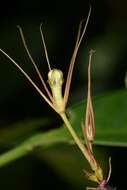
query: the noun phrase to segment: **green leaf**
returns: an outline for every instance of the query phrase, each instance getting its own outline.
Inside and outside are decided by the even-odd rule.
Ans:
[[[94,99],[94,107],[96,122],[96,132],[97,134],[95,143],[99,145],[123,146],[127,146],[127,115],[126,117],[127,111],[127,100],[126,102],[127,93],[125,90],[121,90],[108,95],[99,97]],[[0,166],[2,166],[12,161],[25,155],[34,150],[38,147],[43,146],[43,148],[46,148],[53,145],[57,143],[73,143],[72,137],[70,135],[66,129],[62,126],[61,128],[52,130],[44,133],[39,133],[34,135],[26,140],[20,144],[15,148],[7,152],[0,156]],[[78,104],[70,109],[69,110],[70,119],[73,126],[79,135],[81,135],[81,130],[80,123],[84,116],[85,104],[85,102],[80,102],[82,103]]]
[[[21,122],[21,121],[15,124],[13,124],[9,126],[4,127],[0,129],[0,146],[3,147],[13,146],[21,142],[25,139],[33,135],[39,129],[41,129],[41,131],[45,130],[47,127],[47,126],[51,125],[52,121],[52,119],[49,120],[49,118],[34,118],[36,119],[26,120]]]

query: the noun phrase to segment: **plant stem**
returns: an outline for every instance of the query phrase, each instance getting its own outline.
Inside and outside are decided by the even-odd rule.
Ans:
[[[81,151],[90,164],[91,166],[91,158],[89,153],[87,149],[83,143],[82,142],[79,136],[78,136],[73,128],[70,123],[67,117],[65,112],[63,113],[60,114],[60,115],[65,124],[66,127],[72,136],[75,142],[78,146]]]

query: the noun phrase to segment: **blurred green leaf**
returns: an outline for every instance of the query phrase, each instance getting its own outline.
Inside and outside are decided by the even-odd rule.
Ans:
[[[120,91],[114,92],[105,96],[102,96],[94,99],[94,107],[96,122],[96,126],[97,132],[95,144],[99,145],[122,146],[127,146],[127,115],[126,117],[127,109],[127,103],[126,99],[127,93],[124,89]],[[34,150],[38,147],[43,146],[44,149],[44,147],[48,147],[57,143],[73,143],[72,137],[70,135],[66,129],[66,128],[62,127],[61,128],[52,130],[44,133],[41,133],[35,134],[20,144],[15,148],[7,152],[0,156],[0,166],[2,166],[20,157],[25,155]],[[82,119],[83,119],[85,107],[85,102],[80,102],[82,103],[78,104],[70,109],[69,110],[70,119],[72,123],[73,126],[79,135],[81,135],[81,129],[80,124]]]
[[[21,121],[15,124],[9,125],[11,126],[4,127],[1,129],[0,130],[0,146],[1,146],[5,147],[14,145],[21,142],[22,141],[27,138],[34,134],[39,128],[42,132],[43,131],[47,129],[47,126],[51,125],[52,121],[52,119],[46,118],[38,118],[36,119],[26,120],[21,122]]]

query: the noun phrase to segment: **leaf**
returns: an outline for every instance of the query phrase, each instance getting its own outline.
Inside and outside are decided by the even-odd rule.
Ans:
[[[35,119],[27,120],[21,122],[21,121],[15,124],[9,125],[11,126],[4,127],[1,129],[0,130],[0,146],[5,147],[12,146],[16,145],[16,144],[21,142],[25,139],[29,137],[35,133],[37,129],[41,129],[41,131],[45,130],[47,127],[47,126],[51,125],[52,121],[52,119],[49,120],[49,118],[39,118]]]
[[[126,117],[127,111],[127,100],[126,102],[127,93],[125,90],[121,90],[108,95],[95,98],[94,103],[94,107],[96,126],[96,139],[95,143],[98,145],[123,146],[127,146],[127,115]],[[13,149],[5,153],[0,156],[0,166],[2,166],[23,156],[34,150],[38,147],[43,146],[43,148],[46,148],[53,145],[57,143],[73,143],[72,137],[70,135],[66,129],[66,128],[62,127],[61,128],[52,130],[44,133],[39,133],[34,135],[23,142]],[[70,109],[69,108],[69,112],[72,124],[75,129],[78,133],[80,136],[81,134],[81,129],[80,124],[84,114],[85,104],[86,103],[82,102],[81,103],[74,106]]]

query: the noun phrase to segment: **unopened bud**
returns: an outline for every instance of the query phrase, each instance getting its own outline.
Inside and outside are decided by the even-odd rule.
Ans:
[[[98,179],[95,174],[96,173],[92,173],[85,171],[84,171],[87,178],[92,181],[95,182],[99,183]]]
[[[58,113],[62,113],[60,112],[64,111],[63,99],[62,92],[63,76],[63,74],[61,70],[55,69],[51,69],[53,70],[49,71],[48,76],[48,82],[50,86],[52,92],[53,100],[53,104]]]
[[[53,70],[49,71],[48,76],[48,82],[51,88],[55,86],[61,87],[63,83],[63,74],[61,70],[55,69],[51,69]]]
[[[92,142],[94,140],[95,134],[95,129],[94,116],[92,104],[91,100],[91,96],[88,100],[86,113],[85,128],[85,135],[88,141]]]
[[[89,145],[89,142],[93,142],[95,135],[95,128],[94,115],[92,102],[91,93],[91,60],[93,52],[93,50],[91,50],[90,53],[89,59],[88,74],[88,88],[87,103],[86,111],[85,126],[85,134],[86,140],[88,143]]]

